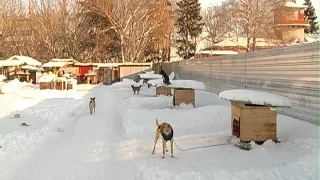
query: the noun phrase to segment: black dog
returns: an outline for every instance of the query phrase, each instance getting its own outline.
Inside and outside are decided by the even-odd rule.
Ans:
[[[167,85],[170,85],[171,83],[169,80],[169,78],[167,74],[162,70],[160,70],[160,74],[162,75],[163,79],[163,83]]]

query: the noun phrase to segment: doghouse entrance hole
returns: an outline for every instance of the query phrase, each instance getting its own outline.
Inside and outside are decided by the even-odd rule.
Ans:
[[[245,106],[250,107],[265,107],[265,105],[261,105],[253,104],[245,104]]]
[[[239,120],[235,119],[233,119],[233,123],[232,134],[233,135],[237,137],[241,136],[240,135],[240,117]]]

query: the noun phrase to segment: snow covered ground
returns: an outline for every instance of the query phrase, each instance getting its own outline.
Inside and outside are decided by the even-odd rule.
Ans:
[[[0,94],[0,180],[72,180],[89,179],[93,180],[112,179],[179,179],[183,180],[194,179],[218,180],[233,179],[285,180],[319,179],[319,127],[315,125],[278,114],[278,121],[277,131],[282,143],[266,142],[262,145],[256,145],[252,142],[252,149],[248,151],[241,150],[233,145],[229,145],[185,151],[185,149],[223,143],[228,140],[230,133],[230,102],[220,99],[217,95],[201,91],[196,91],[196,108],[189,106],[171,108],[172,97],[161,96],[155,97],[155,88],[142,87],[139,95],[133,95],[128,81],[123,84],[119,83],[112,86],[97,85],[96,87],[84,85],[78,87],[78,92],[48,90],[40,91],[37,86],[27,85],[13,93]],[[168,153],[163,160],[161,156],[161,140],[158,142],[155,155],[151,154],[154,137],[155,123],[156,118],[161,122],[166,121],[173,125],[175,140],[180,150],[175,145],[174,150],[175,158],[171,158]],[[96,97],[97,112],[90,116],[88,107],[89,97]],[[21,112],[21,118],[12,118],[14,112]],[[25,122],[31,126],[20,126],[21,122]]]

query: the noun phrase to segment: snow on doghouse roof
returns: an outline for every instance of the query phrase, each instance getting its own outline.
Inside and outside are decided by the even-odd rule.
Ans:
[[[259,105],[266,105],[284,107],[290,107],[291,103],[288,98],[287,98],[283,96],[271,93],[259,91],[243,89],[235,89],[231,90],[226,90],[219,93],[219,98],[224,99],[232,101],[245,102],[250,104]]]
[[[138,75],[142,78],[151,79],[161,79],[162,81],[162,75],[158,74],[154,74],[154,71],[151,71],[147,72],[143,73],[145,74],[142,73]]]
[[[204,91],[206,87],[204,83],[199,81],[191,80],[171,80],[173,79],[169,77],[171,84],[166,87],[177,88],[191,88],[197,90]],[[148,84],[151,84],[153,86],[165,86],[162,79],[153,79],[148,81]]]
[[[14,55],[16,56],[13,56],[5,60],[0,61],[0,66],[17,66],[25,64],[27,65],[34,66],[40,66],[41,64],[42,63],[30,57],[26,56],[20,56]]]

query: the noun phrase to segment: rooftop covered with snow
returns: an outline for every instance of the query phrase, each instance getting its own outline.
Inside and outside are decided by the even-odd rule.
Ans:
[[[66,62],[57,62],[52,61],[45,63],[41,66],[47,68],[60,67],[58,68],[63,67],[64,67],[68,65],[70,63]]]
[[[289,1],[287,1],[284,5],[285,7],[296,8],[301,9],[299,8],[304,8],[304,9],[308,8],[308,5],[299,4],[295,2]]]
[[[25,65],[36,66],[40,66],[42,63],[30,57],[26,56],[20,56],[14,55],[16,56],[13,56],[5,60],[1,60],[0,62],[0,66],[16,66]]]
[[[219,93],[219,97],[226,100],[242,102],[249,104],[258,105],[263,105],[272,106],[277,107],[275,106],[284,107],[290,107],[291,103],[288,98],[276,94],[265,92],[252,90],[242,89],[235,89],[231,90],[226,90]]]

